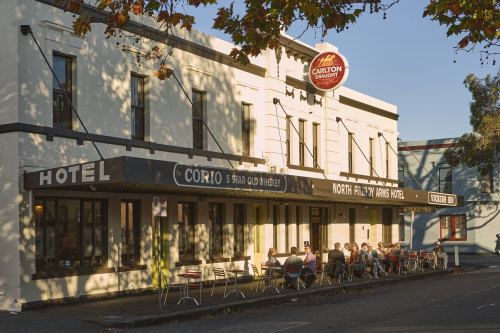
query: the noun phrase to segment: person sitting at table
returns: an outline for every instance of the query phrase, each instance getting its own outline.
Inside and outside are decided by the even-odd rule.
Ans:
[[[375,250],[371,244],[367,244],[367,250],[365,253],[365,257],[367,261],[367,265],[373,267],[374,273],[374,278],[378,280],[378,276],[377,273],[380,272],[384,273],[387,277],[387,274],[382,267],[379,258],[377,251]]]
[[[387,252],[387,251],[386,247],[385,249],[382,242],[378,242],[377,247],[377,251],[379,255],[379,258],[384,258]],[[381,253],[381,257],[380,255]]]
[[[315,272],[316,256],[312,253],[310,245],[306,245],[305,248],[306,255],[303,264],[305,265],[304,266],[301,273],[301,280],[306,284],[306,288],[308,288],[312,285],[316,278]]]
[[[275,248],[270,248],[268,252],[268,259],[265,264],[274,266],[276,272],[280,272],[281,270],[281,264],[277,258],[276,259],[277,251]]]
[[[353,269],[364,269],[365,267],[365,263],[363,259],[363,252],[362,252],[358,249],[358,245],[354,242],[351,246],[352,250],[351,254],[351,258],[349,266],[348,265],[349,272],[352,276]],[[366,243],[363,243],[361,247],[366,246]]]
[[[334,250],[331,250],[328,254],[328,259],[329,263],[328,274],[332,279],[339,279],[339,281],[343,281],[344,273],[345,258],[344,254],[341,250],[341,244],[337,242],[334,246]]]
[[[443,269],[447,270],[448,257],[446,252],[442,246],[441,245],[440,241],[437,241],[436,243],[436,247],[433,248],[434,258],[434,267],[437,267],[438,265],[438,260],[442,260],[443,262]]]
[[[349,243],[345,243],[343,248],[342,251],[344,255],[346,261],[350,261],[349,260],[351,253],[351,249]]]
[[[303,260],[296,255],[297,251],[297,246],[296,248],[295,246],[290,248],[291,256],[287,258],[283,265],[283,270],[285,282],[288,285],[293,289],[297,289],[298,278],[300,275],[303,265]],[[286,271],[287,266],[297,266],[298,268],[297,273],[287,273],[287,269]]]

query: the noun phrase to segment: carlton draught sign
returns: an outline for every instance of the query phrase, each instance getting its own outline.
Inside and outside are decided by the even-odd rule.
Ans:
[[[348,75],[349,69],[347,61],[341,54],[333,52],[325,52],[316,56],[310,64],[309,73],[310,80],[314,87],[320,90],[329,91],[339,88],[346,80]]]

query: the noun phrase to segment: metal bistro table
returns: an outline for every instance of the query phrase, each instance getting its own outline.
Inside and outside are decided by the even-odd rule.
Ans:
[[[179,305],[187,300],[193,300],[197,306],[198,305],[199,305],[198,301],[194,298],[189,296],[189,289],[190,279],[199,279],[201,278],[201,274],[193,273],[182,273],[177,275],[178,276],[184,278],[185,280],[184,297],[183,297],[178,301],[177,305]]]
[[[280,293],[277,287],[276,286],[277,276],[275,272],[276,271],[276,267],[273,265],[267,265],[263,264],[261,267],[261,271],[266,271],[270,274],[271,278],[270,278],[269,285],[265,286],[262,290],[261,293],[262,293],[268,288],[269,288],[275,291],[279,294]]]
[[[234,289],[227,292],[227,293],[225,296],[226,299],[230,294],[235,293],[240,293],[244,300],[245,298],[245,297],[244,293],[240,290],[238,290],[238,288],[237,275],[245,272],[244,270],[235,269],[229,270],[226,271],[234,274],[235,283],[234,285]]]

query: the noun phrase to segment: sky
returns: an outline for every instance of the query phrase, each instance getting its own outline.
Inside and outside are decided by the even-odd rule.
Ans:
[[[385,21],[381,13],[372,15],[366,14],[347,30],[339,33],[332,31],[321,41],[320,34],[315,35],[314,31],[309,31],[297,39],[310,45],[325,42],[335,45],[346,58],[350,67],[349,76],[344,85],[355,90],[397,106],[399,115],[398,128],[400,138],[404,141],[424,140],[457,137],[472,130],[469,122],[471,95],[463,83],[466,76],[471,73],[481,78],[489,74],[495,75],[498,70],[499,58],[495,67],[490,63],[481,65],[478,46],[475,53],[460,52],[456,55],[454,47],[459,40],[456,36],[446,37],[446,27],[421,16],[427,0],[403,0],[389,10]],[[195,15],[196,21],[194,28],[230,42],[230,37],[219,31],[211,29],[218,6],[212,6],[194,10],[189,7],[188,14]],[[302,31],[299,27],[293,28],[286,33],[293,37],[298,37]]]

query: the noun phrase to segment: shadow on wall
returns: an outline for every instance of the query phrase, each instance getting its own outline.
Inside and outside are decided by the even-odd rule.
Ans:
[[[185,147],[189,145],[192,134],[191,119],[191,106],[181,89],[174,81],[160,81],[152,76],[157,64],[145,62],[140,68],[116,47],[112,40],[103,40],[103,28],[99,27],[82,41],[82,49],[71,49],[76,57],[77,74],[74,79],[78,86],[74,93],[75,105],[89,132],[125,138],[130,138],[130,76],[133,71],[149,76],[149,118],[151,137],[158,143]],[[21,178],[20,191],[20,227],[21,285],[24,301],[31,301],[30,297],[41,297],[45,300],[67,297],[76,297],[92,293],[102,293],[128,290],[132,286],[143,286],[151,282],[151,272],[147,270],[52,279],[31,280],[36,270],[35,231],[31,192],[24,190]],[[207,91],[210,95],[207,122],[226,152],[238,154],[240,150],[241,108],[240,93],[233,70],[220,71],[221,65],[190,54],[170,58],[179,79],[189,92],[191,87]],[[27,112],[20,117],[30,123],[52,127],[51,75],[38,50],[27,46],[28,53],[20,56],[21,63],[31,64],[20,66],[21,85],[28,88],[20,95],[20,112]],[[54,167],[95,160],[99,157],[88,140],[79,145],[76,140],[55,137],[49,142],[44,135],[21,134],[19,140],[19,157],[26,161],[25,168],[29,169]],[[210,83],[206,88],[188,80],[185,68],[186,64],[199,67],[208,72],[214,73]],[[105,159],[120,155],[131,154],[142,157],[150,157],[148,149],[135,149],[129,154],[124,148],[98,144]],[[120,258],[120,237],[115,233],[112,238],[108,233],[108,266],[112,258]],[[71,15],[60,10],[43,8],[42,15],[47,12],[56,22],[70,22]],[[43,29],[34,18],[25,23],[31,25],[38,40],[43,45]],[[2,239],[17,237],[18,232],[7,223],[0,230]],[[55,42],[44,51],[50,60],[54,52],[64,52],[69,50]],[[197,252],[208,253],[208,244],[197,238]],[[153,263],[152,252],[142,255],[145,264]],[[209,45],[210,41],[207,37],[198,41],[202,45]],[[209,149],[218,150],[209,137]],[[201,230],[202,239],[206,239],[208,230]],[[32,41],[25,40],[26,45],[33,45]],[[209,268],[205,267],[205,274],[209,274]],[[0,277],[0,287],[5,283]],[[82,126],[78,125],[78,131],[83,131]],[[182,55],[177,49],[174,54]],[[141,243],[150,241],[142,238]],[[216,113],[218,117],[209,117]]]

